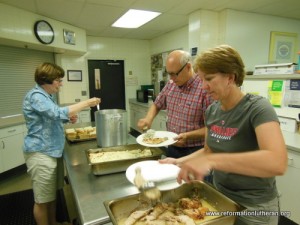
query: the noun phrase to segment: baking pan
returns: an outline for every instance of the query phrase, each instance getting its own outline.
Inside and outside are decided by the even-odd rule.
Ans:
[[[151,148],[139,145],[140,144],[130,144],[132,145],[127,145],[111,147],[92,149],[85,150],[86,156],[92,172],[95,175],[102,175],[109,174],[126,171],[127,168],[132,164],[140,161],[147,160],[153,160],[160,159],[163,152],[160,148],[153,147]],[[106,162],[96,163],[92,163],[88,154],[103,151],[107,152],[118,151],[122,151],[139,149],[143,150],[147,148],[148,149],[152,152],[151,156],[135,158],[135,159],[118,160]]]
[[[96,138],[97,137],[85,138],[70,138],[66,136],[66,139],[70,142],[74,143],[78,142],[82,142],[86,141],[95,140]]]
[[[161,201],[166,203],[171,202],[177,202],[180,198],[189,197],[196,192],[206,201],[220,212],[239,212],[245,210],[245,208],[233,201],[227,197],[210,185],[204,182],[200,181],[195,181],[191,183],[185,183],[177,188],[170,190],[162,191]],[[132,211],[150,208],[152,203],[148,201],[140,194],[137,194],[112,200],[104,201],[104,205],[113,225],[121,225],[120,221],[125,218],[128,218]],[[197,223],[198,224],[205,225],[209,224],[214,225],[230,225],[234,224],[235,220],[235,216],[231,215],[217,217],[212,219]]]

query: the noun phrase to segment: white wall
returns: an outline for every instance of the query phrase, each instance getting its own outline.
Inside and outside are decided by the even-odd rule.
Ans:
[[[270,37],[270,32],[273,31],[296,33],[298,34],[298,50],[300,50],[300,29],[299,31],[300,24],[300,20],[296,20],[284,18],[251,13],[247,13],[233,10],[227,10],[222,13],[222,17],[226,22],[226,28],[222,27],[224,33],[220,34],[224,37],[222,41],[235,47],[240,53],[244,60],[245,65],[247,70],[252,71],[254,70],[255,65],[268,64],[269,49]]]
[[[79,55],[86,52],[86,34],[85,30],[74,26],[39,15],[20,9],[0,3],[0,44],[8,45],[17,47],[33,49],[52,52],[64,53],[66,52]],[[33,28],[35,23],[38,20],[45,20],[49,22],[53,28],[55,33],[55,37],[53,43],[46,45],[41,44],[35,37]],[[75,32],[76,38],[76,45],[72,45],[64,43],[63,32],[64,28]]]
[[[189,51],[188,36],[188,26],[185,26],[181,28],[151,40],[150,43],[150,53],[151,55],[168,51],[175,49],[179,49],[180,48],[184,50]]]

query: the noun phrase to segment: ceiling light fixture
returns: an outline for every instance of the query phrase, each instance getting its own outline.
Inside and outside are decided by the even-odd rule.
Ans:
[[[130,9],[122,16],[112,25],[113,27],[130,28],[137,28],[143,25],[161,14],[162,13],[156,12],[141,10]]]

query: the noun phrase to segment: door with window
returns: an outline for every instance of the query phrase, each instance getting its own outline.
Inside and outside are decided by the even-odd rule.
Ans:
[[[97,97],[101,98],[100,109],[122,109],[126,110],[125,92],[125,88],[124,61],[122,60],[88,60],[89,85],[90,97]],[[93,107],[91,110],[91,121],[95,121],[94,113],[97,107]]]

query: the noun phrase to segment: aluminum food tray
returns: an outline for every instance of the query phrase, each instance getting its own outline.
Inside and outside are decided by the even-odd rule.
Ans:
[[[189,184],[185,183],[177,188],[169,190],[162,191],[162,202],[177,202],[180,198],[187,197],[191,197],[191,193],[195,193],[195,190],[198,191],[199,195],[219,211],[238,212],[245,210],[245,208],[233,201],[227,197],[210,185],[204,182],[198,181],[193,182]],[[151,207],[151,202],[143,201],[141,193],[129,196],[111,200],[104,201],[104,205],[113,225],[119,225],[119,221],[123,219],[128,217],[134,211],[138,209],[145,209]],[[198,223],[196,224],[207,225],[233,225],[236,217],[232,215],[228,216],[215,217],[214,219]]]
[[[134,163],[145,160],[155,160],[160,159],[163,152],[160,148],[152,147],[151,148],[139,145],[140,144],[132,144],[130,145],[126,145],[111,147],[92,149],[85,150],[85,153],[92,172],[95,175],[102,175],[109,174],[126,171],[127,168]],[[97,163],[92,163],[90,159],[89,154],[93,152],[96,152],[105,151],[103,152],[121,151],[140,149],[142,150],[146,148],[147,148],[151,150],[152,154],[151,156],[135,158],[134,159],[118,160],[105,162]]]

